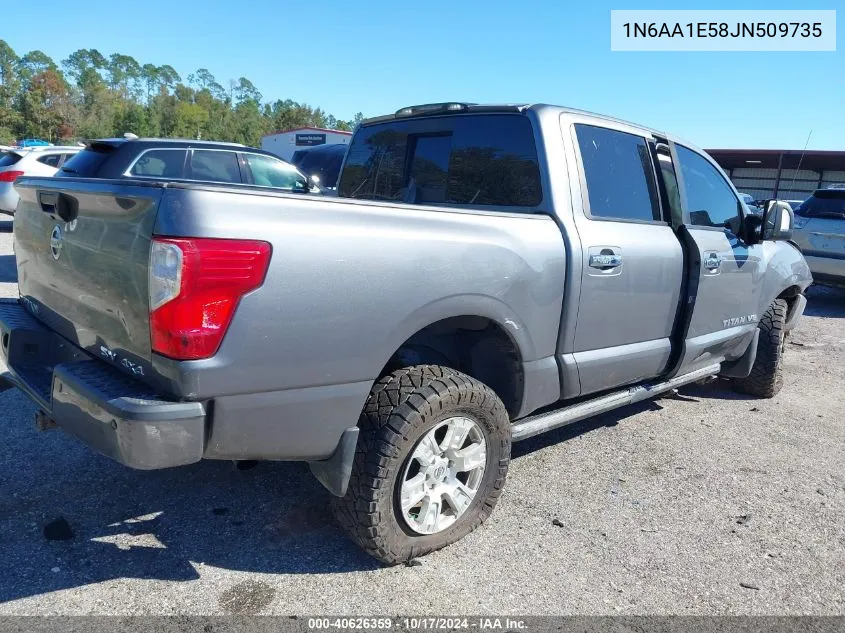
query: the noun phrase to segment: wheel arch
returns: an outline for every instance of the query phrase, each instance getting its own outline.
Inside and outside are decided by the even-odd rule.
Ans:
[[[410,315],[392,335],[376,380],[401,367],[424,364],[440,365],[460,371],[488,385],[499,395],[511,416],[515,416],[522,406],[525,385],[524,362],[534,359],[534,347],[529,334],[515,312],[499,301],[488,297],[473,295],[446,299],[430,304]]]

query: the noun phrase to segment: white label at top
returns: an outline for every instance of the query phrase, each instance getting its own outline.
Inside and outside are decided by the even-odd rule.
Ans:
[[[836,51],[836,10],[611,10],[611,51]]]

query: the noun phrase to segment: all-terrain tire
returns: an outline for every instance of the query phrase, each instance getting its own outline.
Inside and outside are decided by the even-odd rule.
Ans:
[[[440,366],[422,365],[398,369],[375,382],[359,420],[360,433],[348,490],[344,497],[333,499],[332,506],[336,519],[352,540],[374,557],[387,564],[397,564],[424,555],[453,543],[471,532],[491,515],[504,485],[510,458],[511,434],[509,417],[501,400],[488,386],[460,372]],[[432,534],[419,534],[410,529],[402,517],[399,495],[400,479],[418,441],[443,421],[456,416],[467,417],[476,422],[486,441],[486,462],[480,485],[471,503],[451,526]]]
[[[784,299],[776,299],[763,316],[758,326],[759,332],[759,338],[756,358],[749,377],[734,380],[734,387],[737,391],[764,398],[771,398],[779,392],[782,386],[782,360],[785,344],[785,334],[784,325],[787,319],[788,305]]]

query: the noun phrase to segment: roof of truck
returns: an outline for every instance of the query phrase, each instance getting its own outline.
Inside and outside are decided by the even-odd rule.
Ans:
[[[542,103],[520,103],[482,104],[459,102],[444,102],[433,104],[423,104],[404,107],[391,114],[374,117],[363,121],[362,125],[418,116],[471,113],[523,112],[527,110],[540,110],[547,109],[565,113],[578,114],[647,130],[663,136],[664,132],[633,122],[607,115],[579,109]],[[415,108],[420,112],[414,113]]]

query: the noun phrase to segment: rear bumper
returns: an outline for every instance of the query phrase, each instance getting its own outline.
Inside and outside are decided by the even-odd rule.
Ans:
[[[176,402],[155,394],[146,386],[99,361],[92,359],[79,349],[32,318],[17,301],[0,302],[0,353],[10,369],[5,378],[25,392],[38,407],[61,428],[78,437],[95,450],[129,467],[140,469],[158,469],[198,462],[203,456],[206,416],[203,404],[195,402]]]

